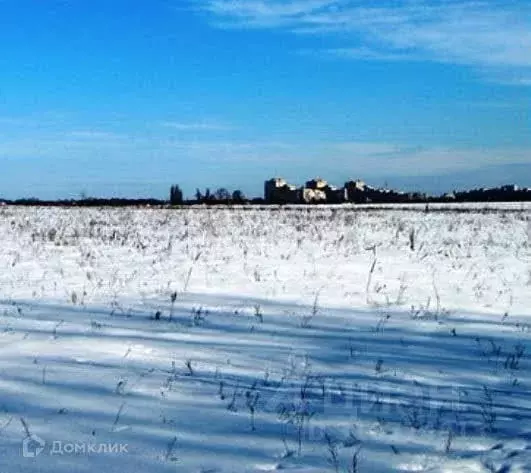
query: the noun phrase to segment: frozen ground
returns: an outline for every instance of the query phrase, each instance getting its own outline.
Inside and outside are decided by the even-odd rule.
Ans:
[[[0,208],[0,472],[253,472],[283,470],[298,472],[351,472],[518,473],[531,471],[531,248],[530,207],[519,204],[486,210],[469,207],[470,212],[426,211],[424,206],[390,210],[340,208],[143,210]]]

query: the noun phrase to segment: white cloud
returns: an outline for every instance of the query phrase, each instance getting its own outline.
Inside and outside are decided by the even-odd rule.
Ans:
[[[179,131],[226,131],[234,129],[232,126],[227,125],[218,123],[204,122],[172,122],[162,122],[161,125],[166,128],[168,128]]]
[[[221,17],[225,22],[225,26],[235,25],[237,24],[256,27],[273,27],[292,25],[293,21],[306,16],[310,13],[317,12],[333,3],[328,0],[294,0],[290,1],[270,0],[253,0],[249,1],[243,0],[208,0],[201,2],[201,6],[208,12]]]
[[[444,174],[449,174],[454,172],[478,170],[485,167],[498,165],[525,164],[531,164],[531,149],[520,148],[476,149],[442,148],[433,148],[407,149],[395,155],[390,155],[382,163],[387,173],[399,176],[424,175],[424,176]],[[381,167],[376,167],[367,163],[371,168],[371,172],[381,172]]]
[[[330,143],[320,146],[316,149],[308,148],[306,156],[311,156],[315,162],[326,157],[327,167],[349,169],[368,176],[390,175],[401,176],[426,176],[473,170],[495,165],[531,164],[531,148],[466,148],[409,146],[380,143]],[[310,164],[312,159],[307,159]]]
[[[157,135],[139,133],[117,134],[111,131],[82,129],[73,131],[45,132],[17,137],[7,135],[0,142],[0,159],[6,162],[34,160],[52,163],[91,163],[92,167],[116,164],[143,166],[147,163],[165,168],[178,162],[193,162],[206,168],[221,167],[241,172],[244,167],[248,170],[287,169],[304,169],[306,174],[323,174],[333,169],[336,174],[368,176],[388,175],[403,176],[425,176],[480,169],[492,165],[531,164],[531,147],[471,148],[433,147],[420,147],[413,143],[409,146],[390,142],[332,141],[279,142],[200,139],[176,139],[169,134],[162,133]]]
[[[338,34],[345,46],[329,49],[331,53],[359,59],[418,59],[477,66],[515,69],[531,67],[531,5],[525,1],[475,0],[404,0],[369,2],[346,0],[285,0],[203,0],[199,5],[215,19],[218,25],[234,27],[281,28],[297,33],[314,34]]]
[[[487,70],[483,71],[483,75],[489,80],[498,83],[513,86],[525,86],[523,87],[531,86],[531,67],[522,67],[524,68],[513,69],[509,69],[500,68]],[[529,99],[526,105],[530,106]]]
[[[333,48],[320,51],[320,54],[330,55],[347,59],[355,59],[375,61],[418,61],[420,58],[409,52],[387,52],[365,46],[360,47],[346,48]],[[315,55],[315,50],[311,52]]]
[[[104,141],[125,139],[126,136],[117,133],[105,131],[93,130],[74,130],[76,131],[67,132],[65,135],[74,139],[89,140],[106,140]]]

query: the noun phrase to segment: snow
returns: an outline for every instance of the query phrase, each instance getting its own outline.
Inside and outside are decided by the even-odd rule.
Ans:
[[[0,471],[5,472],[176,472],[257,472],[283,470],[298,472],[531,472],[531,223],[531,206],[519,204],[470,205],[404,206],[392,210],[376,206],[153,209],[69,209],[7,206],[0,209],[0,394]]]

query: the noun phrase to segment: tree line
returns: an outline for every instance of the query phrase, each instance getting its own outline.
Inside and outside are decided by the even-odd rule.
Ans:
[[[209,187],[202,191],[198,188],[197,188],[194,195],[195,199],[189,200],[185,200],[181,188],[176,184],[171,186],[170,191],[170,205],[197,204],[206,204],[210,205],[223,204],[243,204],[251,202],[249,201],[241,190],[235,190],[231,192],[225,188],[219,188],[212,192]]]
[[[254,204],[262,205],[267,203],[264,198],[247,198],[241,190],[235,190],[231,192],[225,188],[219,188],[212,192],[209,187],[204,190],[196,189],[194,197],[186,200],[179,185],[172,185],[169,194],[169,199],[139,198],[134,199],[128,198],[100,198],[83,196],[79,199],[47,200],[42,200],[36,197],[25,198],[14,200],[0,199],[0,204],[30,206],[69,206],[90,207],[109,206],[113,207],[132,206],[165,206],[169,204],[173,206],[201,204],[212,205],[231,205]],[[398,203],[403,202],[406,196],[411,201],[428,203],[447,202],[514,202],[531,201],[531,189],[509,185],[496,188],[486,188],[472,189],[460,192],[454,191],[453,193],[440,196],[423,196],[413,200],[406,194],[397,194],[393,192],[381,193],[360,193],[360,200],[353,199],[353,202],[367,202],[366,196],[374,203]]]

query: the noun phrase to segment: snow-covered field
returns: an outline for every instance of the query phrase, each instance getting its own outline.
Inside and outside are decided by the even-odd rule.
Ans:
[[[392,210],[321,207],[282,209],[59,209],[3,207],[0,212],[0,472],[255,472],[281,470],[297,472],[471,472],[531,472],[531,207],[518,204],[498,208],[469,207],[470,212],[428,211],[422,206]]]

